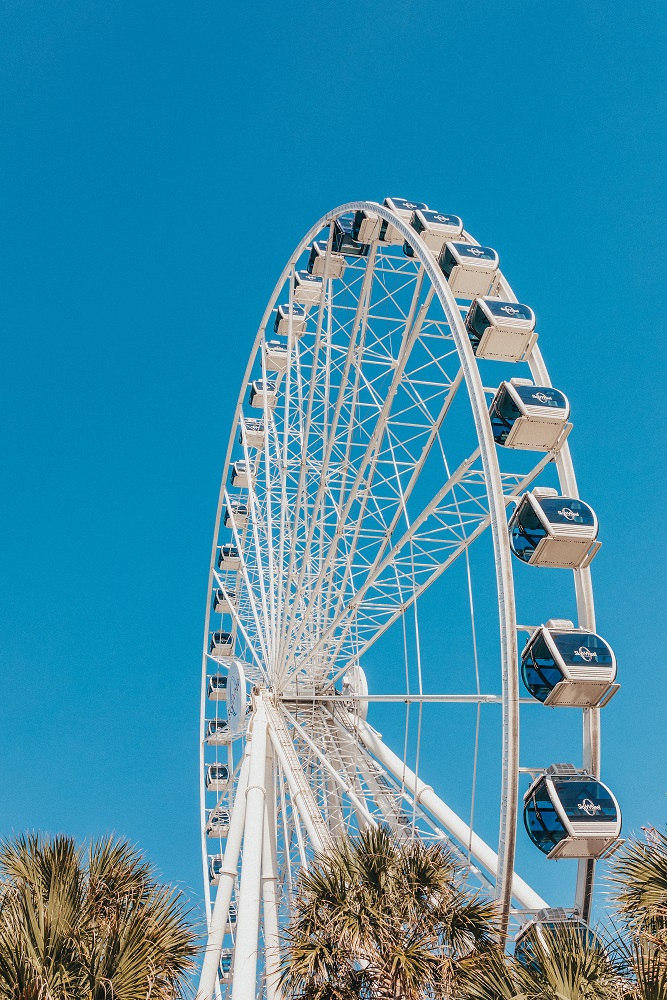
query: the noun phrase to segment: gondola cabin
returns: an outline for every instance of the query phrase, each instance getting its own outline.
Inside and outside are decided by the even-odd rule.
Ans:
[[[562,908],[544,908],[538,912],[535,918],[526,922],[515,937],[514,957],[524,968],[535,971],[539,974],[543,958],[550,954],[552,946],[561,947],[566,943],[579,943],[588,948],[596,944],[601,947],[599,940],[591,929],[576,912],[569,912]]]
[[[247,447],[252,448],[262,449],[264,445],[264,422],[260,419],[250,418],[242,419],[242,426],[239,433],[239,443],[243,445],[244,435]]]
[[[222,614],[227,614],[231,613],[236,604],[236,592],[231,589],[217,589],[214,596],[213,609],[215,613]]]
[[[379,239],[383,220],[375,213],[371,211],[360,210],[355,213],[353,221],[352,234],[354,239],[366,244],[371,244]]]
[[[416,231],[426,245],[437,258],[447,241],[462,241],[463,227],[463,221],[455,215],[447,215],[431,210],[425,209],[415,211],[411,219],[412,228]],[[414,252],[407,242],[404,245],[404,252],[407,256],[414,257]]]
[[[210,811],[206,828],[207,837],[212,838],[225,839],[228,835],[229,831],[230,817],[228,810],[217,808]]]
[[[621,830],[621,813],[616,799],[608,788],[585,771],[576,769],[570,764],[554,764],[533,782],[524,797],[524,824],[530,839],[549,859],[574,858],[598,858],[604,855],[619,837]]]
[[[209,651],[210,655],[216,658],[221,658],[231,656],[233,651],[233,638],[232,633],[224,631],[217,631],[212,634],[209,646]]]
[[[222,872],[224,858],[221,854],[210,856],[208,869],[209,873],[209,881],[211,886],[218,886]]]
[[[579,499],[559,495],[554,488],[537,488],[530,492],[523,494],[509,522],[510,544],[513,552],[521,560],[529,565],[575,569],[588,566],[602,544],[596,541],[598,531],[598,520],[592,508]]]
[[[308,272],[314,276],[321,277],[325,275],[325,268],[328,277],[334,279],[341,278],[344,272],[346,264],[344,256],[339,253],[332,252],[327,255],[327,241],[316,241],[312,244],[307,267]]]
[[[291,316],[291,331],[297,339],[301,338],[305,330],[308,315],[306,309],[302,304],[296,302],[292,304],[291,313],[289,304],[282,304],[277,307],[274,321],[273,332],[278,335],[287,337],[290,331],[290,314]]]
[[[211,720],[207,720],[205,730],[205,742],[209,745],[227,745],[231,742],[233,738],[227,721],[222,719],[215,719]]]
[[[266,371],[277,372],[283,372],[287,370],[289,353],[287,344],[277,340],[271,340],[264,345],[264,359]]]
[[[447,242],[443,248],[438,259],[440,267],[455,297],[466,299],[473,299],[478,296],[487,296],[492,292],[497,278],[499,263],[498,254],[492,248],[474,245],[462,242]]]
[[[353,220],[343,217],[334,220],[333,229],[332,248],[333,252],[347,256],[366,256],[370,250],[369,245],[361,242],[354,238],[353,233]]]
[[[254,381],[250,384],[249,405],[259,409],[274,409],[277,399],[277,383],[273,380],[264,380],[260,379]]]
[[[237,529],[244,527],[248,523],[249,511],[248,503],[238,500],[230,500],[227,504],[225,509],[224,522],[225,526],[230,527],[234,524]]]
[[[548,706],[604,707],[620,686],[614,683],[617,671],[615,655],[608,643],[595,633],[574,627],[570,620],[551,619],[533,632],[521,654],[521,673],[524,684],[534,698]]]
[[[232,949],[223,949],[221,951],[219,970],[220,979],[224,982],[228,982],[231,977],[233,953]]]
[[[512,379],[501,383],[489,407],[489,411],[494,439],[498,445],[509,448],[539,451],[557,451],[566,439],[572,427],[568,420],[570,407],[566,396],[560,391],[551,387],[535,386],[530,379]]]
[[[207,691],[207,696],[209,700],[217,701],[226,700],[227,696],[227,676],[220,674],[214,674],[208,678]]]
[[[230,782],[230,772],[228,766],[220,763],[213,763],[206,766],[205,786],[207,791],[218,792],[226,790]]]
[[[319,303],[321,297],[323,284],[321,278],[315,275],[311,274],[306,270],[296,271],[294,276],[293,289],[293,297],[295,302],[308,307]]]
[[[248,488],[250,484],[254,485],[256,474],[256,470],[253,463],[248,463],[243,459],[235,461],[232,465],[230,476],[230,482],[233,487],[244,488]]]
[[[231,656],[233,651],[234,639],[232,633],[224,631],[217,631],[212,634],[209,646],[209,652],[213,657],[220,658]]]
[[[217,566],[220,571],[235,571],[239,569],[241,564],[239,549],[233,545],[224,545],[220,547],[218,555]]]
[[[466,330],[476,357],[511,362],[523,361],[529,356],[538,336],[534,329],[535,325],[535,314],[531,308],[523,304],[507,302],[491,297],[479,297],[472,302],[465,321]]]
[[[384,206],[392,211],[407,225],[409,225],[413,216],[416,211],[428,210],[428,206],[424,203],[397,198],[384,198]],[[396,228],[384,220],[381,225],[380,234],[380,240],[385,243],[392,244],[404,244],[404,237]]]

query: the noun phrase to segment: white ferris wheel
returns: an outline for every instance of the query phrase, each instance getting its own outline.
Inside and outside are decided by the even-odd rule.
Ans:
[[[597,517],[579,497],[567,440],[571,427],[567,397],[552,385],[536,339],[534,310],[518,301],[492,248],[479,245],[458,219],[414,202],[389,197],[384,203],[354,202],[335,208],[311,227],[287,262],[259,326],[240,391],[226,455],[212,551],[204,642],[201,708],[201,824],[208,937],[199,996],[276,997],[281,929],[288,917],[300,868],[338,836],[383,822],[400,835],[445,840],[475,883],[495,897],[511,934],[552,919],[589,919],[596,859],[612,850],[620,832],[620,809],[600,777],[600,710],[617,691],[615,654],[596,630],[590,563],[599,546]],[[516,873],[516,856],[538,849],[546,859],[577,859],[570,910],[556,910]],[[573,714],[578,720],[576,743],[561,751],[564,733],[571,738]],[[551,747],[579,764],[561,763]]]

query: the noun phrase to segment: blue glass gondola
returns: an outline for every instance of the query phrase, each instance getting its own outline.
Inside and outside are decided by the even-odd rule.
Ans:
[[[602,944],[591,929],[576,912],[569,912],[562,908],[545,908],[538,912],[535,918],[527,922],[518,933],[515,939],[514,956],[525,968],[540,973],[541,960],[550,954],[552,942],[558,947],[564,941],[577,941],[589,948],[597,946],[602,949]]]
[[[219,701],[227,699],[227,676],[222,674],[214,674],[208,678],[207,691],[207,696],[209,700]]]
[[[458,298],[471,299],[492,294],[498,276],[499,256],[494,249],[462,242],[447,242],[439,255],[439,265],[448,282],[453,293]]]
[[[239,432],[239,443],[243,445],[244,437],[247,448],[263,448],[264,442],[264,423],[262,419],[244,418],[241,422],[241,428]]]
[[[250,385],[249,406],[261,409],[266,408],[271,409],[275,406],[277,399],[277,382],[273,380],[264,380],[261,379],[253,381]]]
[[[240,569],[240,554],[238,548],[233,545],[222,545],[220,549],[217,562],[218,568],[222,571],[234,571]]]
[[[526,305],[483,296],[475,299],[472,303],[465,319],[466,330],[476,357],[513,362],[525,360],[529,355],[538,337],[534,330],[535,324],[535,315],[532,309]]]
[[[288,358],[289,352],[287,344],[277,340],[269,340],[264,347],[264,359],[266,371],[275,372],[285,372],[288,366]]]
[[[233,462],[230,473],[230,482],[232,486],[240,488],[248,488],[251,483],[254,485],[256,471],[253,462],[248,463],[243,459]]]
[[[573,426],[568,421],[570,407],[566,396],[560,391],[551,387],[536,386],[529,379],[512,379],[501,383],[489,407],[489,412],[494,438],[497,444],[509,448],[542,451],[556,451],[561,447]]]
[[[209,654],[215,658],[221,658],[231,656],[233,651],[234,639],[232,633],[225,631],[217,631],[212,634],[209,645]]]
[[[391,210],[403,221],[409,226],[414,212],[419,211],[427,210],[428,206],[424,203],[398,198],[384,198],[384,206]],[[393,226],[389,223],[383,220],[380,229],[380,240],[385,243],[392,244],[404,244],[404,236]]]
[[[463,222],[459,217],[440,213],[432,210],[425,209],[414,211],[411,220],[411,226],[418,233],[422,240],[436,257],[440,254],[446,242],[462,240]],[[403,248],[406,255],[413,258],[414,252],[406,241]]]
[[[290,314],[291,316],[291,329],[293,334],[298,340],[304,333],[308,315],[306,308],[301,304],[296,302],[292,304],[291,313],[289,304],[282,304],[277,306],[274,319],[273,332],[278,335],[283,336],[288,336],[290,329]]]
[[[209,881],[212,886],[218,886],[222,872],[224,859],[223,855],[219,854],[218,855],[214,855],[209,858],[209,867],[208,865]]]
[[[240,500],[235,499],[228,502],[225,509],[224,522],[225,526],[231,527],[234,523],[237,529],[246,525],[249,517],[249,509],[248,504]]]
[[[315,275],[311,274],[306,270],[302,270],[295,273],[293,285],[293,296],[295,302],[306,306],[306,308],[320,302],[323,284],[321,278]]]
[[[341,254],[333,251],[327,256],[327,241],[316,241],[312,243],[307,267],[308,273],[318,277],[323,277],[326,268],[328,277],[332,279],[337,279],[343,276],[346,264],[345,257]]]
[[[333,226],[332,249],[334,253],[342,254],[345,256],[367,256],[370,248],[369,245],[361,242],[354,237],[353,232],[353,221],[345,216],[334,220]]]
[[[215,613],[224,614],[228,614],[232,612],[236,602],[236,594],[235,590],[227,588],[228,589],[218,589],[215,593],[213,603],[213,609]]]
[[[220,978],[223,982],[227,982],[231,979],[232,961],[233,952],[232,949],[226,949],[222,948],[221,953],[219,971]]]
[[[533,782],[524,797],[524,822],[527,833],[534,844],[551,859],[568,858],[598,858],[605,854],[618,838],[621,830],[621,813],[616,799],[608,788],[585,771],[574,768],[572,764],[557,764],[551,766]]]
[[[519,559],[531,565],[566,568],[582,568],[588,565],[601,546],[596,540],[598,531],[598,520],[592,508],[579,499],[559,495],[554,488],[538,488],[523,494],[509,522],[511,549]]]
[[[229,831],[230,819],[230,815],[228,810],[220,808],[212,809],[209,815],[206,830],[207,837],[214,838],[227,838]]]
[[[211,720],[207,720],[205,730],[205,742],[210,745],[226,745],[230,743],[233,738],[227,721],[222,719],[215,719]]]
[[[598,634],[582,629],[576,629],[570,620],[553,619],[533,632],[521,654],[521,671],[524,684],[533,697],[549,706],[604,707],[620,686],[614,683],[617,669],[615,656],[610,646]]]
[[[213,791],[217,792],[226,790],[230,782],[230,771],[228,766],[220,763],[212,763],[206,765],[205,776],[205,786],[207,791]]]

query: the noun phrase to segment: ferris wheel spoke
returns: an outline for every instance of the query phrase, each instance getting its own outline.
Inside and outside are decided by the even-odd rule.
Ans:
[[[397,590],[398,599],[392,600],[390,591],[384,590],[377,595],[374,606],[370,599],[362,601],[357,593],[341,612],[336,622],[330,624],[312,651],[313,656],[328,643],[327,655],[328,661],[334,664],[343,647],[347,634],[353,623],[360,635],[367,634],[357,645],[356,656],[361,657],[405,612],[481,535],[491,524],[490,514],[481,514],[474,518],[469,516],[468,523],[476,526],[459,542],[453,542],[449,547],[449,554],[444,558],[428,560],[420,569],[424,579],[418,586],[408,589],[406,598]],[[529,473],[520,479],[506,496],[507,504],[526,490],[552,458],[547,454]],[[415,531],[408,531],[397,547],[397,552],[392,558],[388,557],[381,570],[390,569],[399,565],[398,560],[406,545],[415,541]],[[347,660],[340,669],[333,673],[326,685],[327,690],[350,668]],[[370,590],[371,583],[376,584],[380,578],[380,573],[376,572],[374,579],[368,583],[364,595]],[[327,643],[339,627],[342,631],[334,641]],[[367,623],[360,619],[364,613],[368,615]]]
[[[326,491],[327,477],[338,429],[340,418],[352,368],[359,329],[365,325],[370,299],[370,290],[373,280],[376,249],[373,247],[364,275],[358,302],[354,317],[343,369],[337,391],[337,397],[333,411],[327,423],[330,428],[323,455],[320,482],[310,513],[310,523],[305,542],[301,568],[295,588],[297,595],[301,593],[303,581],[310,556],[312,544]],[[298,604],[298,600],[292,605],[292,612],[286,614],[282,626],[282,633],[285,637]],[[283,638],[279,659],[282,663],[285,638]],[[292,580],[288,569],[288,593],[290,593]],[[308,428],[304,433],[307,442]]]
[[[309,655],[315,655],[336,631],[355,616],[365,596],[386,570],[393,567],[399,554],[409,546],[422,526],[465,475],[479,456],[479,447],[458,468],[436,494],[432,500],[383,559],[382,555],[386,548],[384,530],[381,536],[381,542],[374,560],[365,569],[365,581],[356,591],[354,596],[327,626],[316,645],[310,650]],[[343,579],[340,591],[343,596],[347,593],[343,588],[347,582],[349,575]],[[400,510],[394,520],[397,522],[401,514]],[[358,541],[359,531],[355,535],[355,542]],[[488,514],[486,520],[488,524]]]
[[[308,453],[313,425],[312,419],[316,385],[316,374],[320,362],[319,357],[322,347],[322,333],[325,317],[330,317],[332,292],[329,276],[329,269],[333,236],[333,226],[329,225],[327,247],[322,284],[322,294],[319,304],[312,353],[312,368],[306,397],[303,401],[305,416],[301,430],[302,450],[299,463],[299,477],[292,522],[294,531],[286,573],[285,600],[289,601],[294,578],[298,536],[302,511],[303,499],[306,494],[305,490],[308,467],[302,457]]]
[[[384,400],[377,393],[376,404],[379,415],[374,424],[374,429],[363,455],[356,464],[358,470],[340,515],[339,523],[345,524],[348,518],[353,504],[359,497],[359,488],[365,477],[368,488],[372,482],[380,455],[380,445],[383,438],[392,403],[396,395],[412,349],[433,296],[433,289],[430,290],[422,307],[416,312],[421,288],[420,280],[422,275],[420,271],[407,320],[398,362],[392,366],[394,370],[391,386]],[[305,603],[306,606],[296,633],[291,639],[295,645],[300,641],[313,606],[316,591],[312,592],[309,602],[307,596],[297,595],[297,607],[294,613]],[[320,570],[319,583],[329,571],[338,548],[340,534],[337,530],[331,539],[328,553]],[[361,511],[358,519],[360,524],[363,517],[367,501],[365,489],[360,498]]]

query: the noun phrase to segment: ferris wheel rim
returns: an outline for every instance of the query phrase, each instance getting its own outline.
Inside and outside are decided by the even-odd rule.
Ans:
[[[311,241],[337,218],[356,211],[372,211],[392,225],[410,244],[436,292],[449,322],[463,371],[479,441],[485,443],[481,454],[489,499],[493,491],[495,514],[491,517],[496,573],[500,564],[503,570],[497,580],[501,621],[505,620],[505,638],[500,640],[503,653],[503,754],[507,743],[508,753],[503,759],[502,775],[508,786],[502,794],[498,852],[502,854],[500,885],[503,905],[507,910],[510,904],[518,812],[518,717],[519,689],[517,657],[515,597],[505,514],[506,502],[481,379],[456,301],[432,253],[415,231],[390,209],[373,201],[353,201],[336,207],[321,217],[301,240],[287,262],[269,300],[252,347],[233,418],[231,435],[223,468],[222,487],[217,509],[208,590],[210,596],[225,493],[224,487],[228,476],[236,432],[242,412],[246,389],[270,317],[282,290],[293,274],[296,262]],[[208,661],[206,644],[210,629],[210,601],[207,601],[201,708],[201,772],[203,776],[204,751],[203,732],[206,706],[205,685]],[[590,570],[575,572],[578,604],[581,592],[587,620],[592,616],[592,590],[590,586]],[[599,710],[591,710],[588,719],[588,742],[591,749],[591,760],[599,770]],[[566,443],[556,457],[559,477],[571,484],[570,491],[576,491],[576,480]],[[206,868],[208,854],[204,829],[206,804],[203,777],[201,782],[202,838],[208,913],[210,905]],[[529,364],[545,385],[551,384],[538,348],[534,348]],[[506,279],[501,275],[508,300],[517,301]],[[475,245],[475,240],[466,233],[466,239]]]

